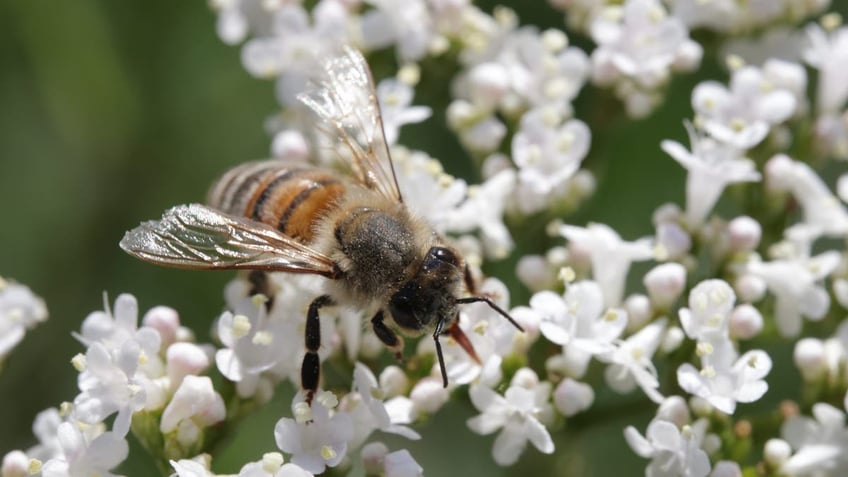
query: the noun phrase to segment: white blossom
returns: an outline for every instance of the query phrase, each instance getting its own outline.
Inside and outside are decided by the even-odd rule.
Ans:
[[[637,384],[650,399],[660,404],[664,398],[658,390],[659,386],[658,373],[652,361],[653,356],[660,344],[667,325],[667,320],[661,319],[646,326],[634,334],[623,340],[616,341],[614,350],[600,356],[599,360],[610,363],[605,373],[606,381],[610,387],[619,392],[630,392]]]
[[[560,234],[569,240],[569,247],[573,252],[576,248],[591,259],[593,277],[603,291],[604,303],[608,306],[618,306],[622,300],[627,273],[632,262],[637,261],[643,261],[653,257],[653,250],[651,244],[651,238],[642,238],[633,242],[626,242],[611,228],[605,224],[590,223],[586,228],[564,224],[560,229]]]
[[[642,457],[652,459],[645,471],[646,477],[673,477],[677,476],[694,477],[706,477],[711,469],[708,456],[700,447],[700,443],[690,426],[683,426],[682,430],[677,428],[673,423],[655,418],[648,426],[645,438],[634,427],[628,426],[625,430],[624,435],[628,443],[635,453]]]
[[[771,370],[772,362],[768,354],[760,350],[749,351],[733,361],[735,354],[730,344],[724,346],[710,344],[713,348],[709,357],[703,359],[703,366],[700,371],[688,363],[682,364],[677,371],[678,383],[684,390],[706,400],[718,410],[727,414],[733,414],[737,403],[749,403],[760,399],[769,388],[764,378]]]
[[[376,87],[377,97],[380,105],[383,128],[387,144],[392,145],[396,143],[399,136],[400,128],[404,125],[422,122],[431,116],[432,112],[431,108],[427,106],[411,106],[414,91],[412,86],[395,79],[384,79]]]
[[[47,309],[42,299],[34,294],[28,287],[17,283],[7,281],[0,277],[0,364],[11,351],[23,339],[26,332],[47,319]]]
[[[93,477],[97,476],[108,477],[115,476],[109,471],[126,459],[129,450],[127,442],[124,438],[112,432],[102,432],[102,428],[98,426],[81,426],[72,422],[63,422],[58,428],[57,433],[58,441],[62,451],[60,455],[45,462],[41,470],[41,476],[46,477]]]
[[[691,145],[691,152],[675,141],[665,140],[661,143],[662,149],[671,156],[687,170],[686,191],[686,218],[691,226],[698,226],[704,221],[726,187],[734,183],[759,181],[761,177],[752,161],[743,157],[740,149],[736,146],[720,142],[710,137],[699,134],[690,124],[685,123]]]
[[[806,33],[809,40],[809,47],[802,53],[807,63],[818,69],[818,82],[816,95],[817,101],[817,108],[819,113],[829,113],[840,112],[845,106],[845,102],[848,97],[848,84],[843,80],[848,69],[848,27],[843,27],[828,33],[819,25],[812,23],[806,27]]]
[[[780,468],[781,472],[790,475],[843,475],[848,471],[848,430],[845,426],[845,412],[825,403],[816,403],[812,409],[812,418],[798,415],[791,417],[782,426],[781,435],[795,452],[783,464]]]
[[[473,404],[481,414],[466,421],[473,432],[483,435],[487,435],[501,430],[493,446],[492,455],[497,465],[508,466],[517,461],[529,441],[541,452],[548,454],[553,453],[554,445],[549,433],[537,416],[543,412],[547,396],[522,387],[510,386],[502,396],[485,386],[479,385],[472,385],[468,392]]]
[[[291,462],[314,474],[320,474],[328,467],[334,467],[341,463],[347,452],[348,444],[353,439],[354,431],[351,416],[346,412],[334,411],[322,404],[319,399],[315,399],[308,409],[311,420],[305,421],[288,418],[282,418],[276,424],[274,433],[277,445],[282,451],[291,454]],[[297,417],[299,408],[306,405],[304,401],[295,399],[292,408]]]

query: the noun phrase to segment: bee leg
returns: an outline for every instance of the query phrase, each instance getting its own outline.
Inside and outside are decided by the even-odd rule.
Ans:
[[[396,359],[402,360],[403,339],[399,336],[384,323],[384,314],[381,309],[372,319],[371,321],[375,334],[386,347],[395,352]]]
[[[251,286],[248,292],[248,296],[254,296],[260,294],[266,297],[265,308],[269,312],[273,305],[274,295],[268,273],[260,270],[250,270],[247,276],[247,280]]]
[[[322,295],[315,299],[310,305],[308,309],[305,330],[305,344],[306,352],[303,359],[301,371],[301,384],[306,393],[306,403],[311,404],[314,395],[317,390],[320,377],[320,362],[318,353],[321,343],[320,324],[318,312],[320,308],[335,304],[330,295]]]

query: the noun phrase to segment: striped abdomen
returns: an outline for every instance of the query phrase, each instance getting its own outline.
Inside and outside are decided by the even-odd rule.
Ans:
[[[276,228],[285,234],[305,243],[312,242],[317,221],[338,205],[338,200],[346,189],[345,183],[331,172],[305,167],[291,167],[279,161],[263,161],[243,164],[230,170],[213,185],[208,198],[210,205],[230,214],[243,216],[259,221]]]

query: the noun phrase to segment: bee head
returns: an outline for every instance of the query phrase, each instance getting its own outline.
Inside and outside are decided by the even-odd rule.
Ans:
[[[439,319],[451,321],[457,316],[455,293],[463,275],[460,259],[454,251],[444,247],[434,246],[429,249],[416,274],[389,299],[388,308],[396,324],[405,330],[413,333],[431,329]]]

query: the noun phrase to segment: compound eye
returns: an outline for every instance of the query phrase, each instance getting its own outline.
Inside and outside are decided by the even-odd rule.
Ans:
[[[459,259],[455,253],[451,250],[447,248],[441,247],[432,247],[428,253],[429,257],[427,258],[432,258],[444,263],[459,267]]]
[[[389,302],[389,310],[393,318],[397,325],[408,330],[418,331],[422,325],[417,319],[413,305],[412,295],[414,292],[413,288],[408,285],[395,294]]]

